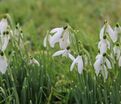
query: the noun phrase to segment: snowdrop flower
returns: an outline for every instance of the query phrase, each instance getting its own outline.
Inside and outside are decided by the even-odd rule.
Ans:
[[[7,48],[10,38],[10,36],[9,31],[5,31],[4,33],[3,31],[3,35],[0,39],[1,39],[1,42],[0,47],[1,45],[0,49],[1,51],[5,51],[6,47]]]
[[[115,28],[114,29],[114,35],[115,35],[113,39],[113,42],[117,42],[119,37],[119,33],[121,33],[121,26],[120,28],[119,24],[116,24]]]
[[[3,52],[1,52],[0,55],[0,71],[3,75],[6,71],[8,66],[8,64],[7,60]]]
[[[55,28],[51,30],[49,34],[47,32],[47,34],[44,39],[43,44],[45,48],[47,46],[47,42],[48,40],[50,45],[53,49],[55,45],[58,41],[59,42],[60,39],[64,30],[64,28],[62,27],[58,28]]]
[[[69,51],[70,47],[67,47],[66,49],[55,52],[52,56],[53,57],[61,55],[64,56],[68,57],[73,61],[75,59],[74,56],[73,57],[70,53],[70,49]]]
[[[107,23],[109,22],[105,21],[104,25],[101,30],[100,33],[100,39],[103,39],[103,37],[107,32],[113,42],[115,43],[118,39],[118,35],[121,31],[121,28],[117,23],[116,26],[113,31],[112,27]]]
[[[59,41],[60,48],[63,49],[67,48],[70,44],[70,35],[71,35],[68,27],[67,29],[64,30],[66,31],[64,31],[62,36]]]
[[[121,50],[118,42],[113,48],[114,55],[116,58],[116,60],[118,60],[121,54]]]
[[[113,42],[115,42],[117,37],[117,34],[116,33],[112,28],[106,20],[104,24],[104,25],[101,30],[100,33],[100,39],[103,39],[103,36],[106,35],[107,32]]]
[[[35,65],[40,66],[40,64],[35,58],[31,57],[30,56],[29,64],[31,65]]]
[[[61,39],[62,33],[63,33],[65,28],[61,27],[59,28],[55,28],[50,31],[50,34],[54,34],[52,36],[50,35],[48,36],[49,42],[51,47],[54,48],[55,45],[58,41],[59,43],[60,37]]]
[[[3,18],[0,22],[0,34],[2,35],[5,30],[6,32],[6,30],[8,26],[8,22],[6,18]]]
[[[76,63],[76,66],[77,64],[79,74],[82,74],[82,72],[84,68],[84,64],[83,59],[81,55],[79,55],[75,58],[77,59],[74,59],[70,67],[70,71],[72,71]]]
[[[104,25],[101,29],[100,34],[100,39],[103,39],[103,37],[107,32],[110,36],[111,34],[111,38],[114,34],[114,32],[110,25],[109,25],[107,21],[106,22],[105,20]]]
[[[98,75],[101,69],[101,67],[103,63],[103,56],[98,54],[96,57],[96,60],[94,64],[94,68],[96,73],[96,75]]]
[[[53,49],[55,45],[57,43],[59,43],[61,49],[65,49],[66,48],[70,45],[69,36],[70,34],[68,26],[65,27],[57,28],[52,29],[49,34],[46,35],[43,42],[44,47],[47,47],[47,43],[48,41],[50,45]],[[54,35],[51,35],[52,34]]]
[[[119,45],[119,43],[117,43],[114,47],[113,49],[114,53],[114,55],[116,59],[118,62],[119,67],[121,67],[121,49]]]
[[[107,79],[108,73],[107,69],[111,69],[112,67],[111,68],[111,63],[110,62],[106,56],[105,52],[104,54],[98,54],[96,58],[96,60],[94,64],[94,67],[96,75],[97,75],[97,77],[100,72],[100,70],[105,79]]]
[[[110,44],[108,40],[107,41],[106,36],[103,36],[103,39],[100,40],[98,44],[98,49],[99,49],[101,54],[106,53],[107,49],[109,48],[110,50]]]

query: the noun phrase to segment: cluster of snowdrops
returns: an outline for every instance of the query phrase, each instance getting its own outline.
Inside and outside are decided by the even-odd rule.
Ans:
[[[98,52],[94,63],[90,62],[90,56],[89,52],[88,52],[84,49],[83,44],[81,44],[78,51],[78,55],[73,54],[71,51],[71,47],[70,47],[75,36],[75,33],[73,29],[68,25],[64,27],[61,27],[55,28],[50,31],[48,31],[44,39],[43,43],[44,47],[48,47],[54,48],[56,43],[60,44],[59,45],[60,50],[59,50],[52,55],[52,57],[59,56],[61,55],[66,57],[70,59],[72,62],[72,64],[70,66],[70,71],[72,71],[76,65],[79,73],[80,74],[82,74],[84,69],[86,69],[86,65],[87,66],[91,64],[93,67],[97,76],[101,73],[105,80],[106,79],[108,78],[108,74],[109,70],[113,69],[115,65],[116,64],[120,69],[121,65],[121,49],[120,45],[121,39],[120,32],[121,34],[121,28],[117,23],[116,25],[114,28],[114,29],[111,27],[107,21],[105,21],[104,24],[105,25],[101,28],[99,36],[100,38],[98,45]],[[10,56],[6,56],[6,52],[7,48],[11,43],[14,49],[14,47],[18,48],[18,50],[22,50],[24,47],[25,43],[23,40],[23,33],[21,28],[18,24],[14,27],[12,27],[8,18],[6,17],[5,17],[1,19],[0,24],[0,71],[3,75],[5,73],[8,68],[11,61],[9,59]],[[39,63],[35,58],[31,57],[30,56],[28,63],[30,65],[38,65],[39,68],[40,64]],[[12,56],[14,53],[14,51],[12,51]]]
[[[0,24],[0,72],[3,74],[5,74],[6,70],[9,69],[11,61],[12,56],[14,56],[16,52],[14,51],[19,50],[20,52],[23,51],[25,48],[25,44],[28,42],[24,42],[23,32],[21,27],[18,25],[20,24],[18,24],[14,26],[12,25],[12,21],[10,16],[8,15],[6,15],[1,19]],[[36,64],[36,65],[40,66],[39,62],[34,58],[30,56],[27,57],[29,57],[27,61],[29,62],[26,62],[30,65]],[[12,51],[7,51],[10,50]]]
[[[97,76],[99,75],[99,72],[104,78],[105,81],[108,77],[108,71],[111,69],[115,69],[114,65],[115,66],[116,64],[119,69],[121,66],[121,46],[120,48],[121,38],[120,34],[121,32],[121,28],[118,23],[116,25],[114,28],[114,29],[111,27],[107,21],[106,22],[105,20],[104,25],[101,29],[99,35],[100,39],[98,43],[98,53],[96,57],[96,59],[94,63],[90,62],[90,56],[89,52],[85,51],[83,44],[80,44],[79,50],[78,51],[78,55],[75,56],[75,54],[73,55],[70,48],[72,40],[73,30],[70,26],[61,27],[52,29],[50,32],[48,32],[44,39],[44,43],[43,41],[44,47],[47,47],[48,45],[52,48],[54,48],[57,43],[59,44],[60,50],[56,52],[52,55],[52,57],[59,56],[61,55],[66,57],[70,59],[72,62],[72,64],[70,66],[70,71],[72,71],[76,65],[79,73],[80,74],[82,74],[84,69],[86,69],[86,66],[92,65],[92,66],[94,69]],[[77,38],[76,40],[78,41]]]

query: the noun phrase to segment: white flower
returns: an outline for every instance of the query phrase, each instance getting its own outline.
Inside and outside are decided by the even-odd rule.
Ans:
[[[103,39],[100,40],[98,44],[98,49],[99,49],[101,54],[106,53],[107,49],[109,48],[110,50],[110,44],[108,40],[107,41],[106,36],[103,36]]]
[[[8,66],[8,64],[7,60],[3,53],[1,53],[0,58],[0,71],[3,75],[6,71]]]
[[[115,57],[118,62],[119,67],[121,67],[121,49],[119,43],[117,43],[113,48],[114,55]]]
[[[1,51],[5,51],[6,47],[7,48],[10,38],[10,36],[9,31],[5,31],[4,33],[3,31],[3,35],[0,39],[1,39],[0,48]]]
[[[113,48],[114,55],[116,58],[116,60],[118,60],[121,54],[121,50],[119,44],[117,43]]]
[[[74,56],[71,55],[69,49],[71,48],[69,47],[65,48],[67,49],[61,50],[56,52],[52,55],[53,57],[61,55],[64,56],[68,57],[73,61],[75,59]]]
[[[103,64],[103,56],[98,54],[96,58],[96,60],[94,64],[94,68],[96,73],[96,75],[98,75],[101,69],[101,65]]]
[[[113,39],[113,43],[114,42],[118,41],[119,35],[120,32],[121,34],[121,28],[117,23],[114,29],[114,35],[115,35]]]
[[[81,74],[83,70],[84,66],[84,65],[83,61],[82,56],[79,55],[75,58],[77,59],[74,59],[71,65],[70,70],[71,71],[72,71],[76,63],[76,66],[77,64],[79,74]]]
[[[119,43],[117,43],[114,47],[113,49],[114,53],[114,57],[115,55],[116,59],[118,62],[119,67],[121,67],[121,49],[119,45]]]
[[[64,32],[64,28],[62,27],[60,28],[55,28],[50,31],[51,32],[49,33],[54,35],[49,35],[48,40],[49,38],[49,40],[50,45],[53,49],[55,45],[58,41],[59,43],[59,41],[61,37],[63,32]]]
[[[71,36],[69,29],[68,28],[64,30],[66,31],[64,31],[62,36],[59,41],[60,48],[63,49],[68,48],[66,47],[70,46],[70,34]]]
[[[60,48],[63,49],[67,48],[70,44],[70,31],[68,27],[66,26],[67,27],[56,28],[51,30],[49,34],[47,32],[47,34],[44,39],[43,43],[44,47],[47,47],[47,42],[49,42],[50,46],[50,47],[54,48],[55,44],[58,43],[59,43]]]
[[[7,19],[3,18],[0,22],[0,34],[2,35],[5,30],[6,32],[7,26],[8,28],[8,23]]]
[[[31,65],[35,65],[40,66],[40,64],[35,58],[31,57],[29,63]]]
[[[106,34],[107,32],[113,42],[116,42],[117,40],[118,29],[119,30],[117,27],[113,30],[111,26],[109,25],[107,21],[106,21],[100,32],[100,39],[103,39],[103,36],[107,35]]]
[[[98,54],[96,58],[96,60],[94,64],[94,67],[96,75],[97,75],[97,77],[100,72],[100,70],[103,76],[104,76],[104,74],[106,79],[108,74],[107,71],[108,73],[107,69],[111,69],[112,68],[111,65],[110,61],[109,61],[107,57],[106,59],[106,54],[104,52],[103,56],[102,54]]]

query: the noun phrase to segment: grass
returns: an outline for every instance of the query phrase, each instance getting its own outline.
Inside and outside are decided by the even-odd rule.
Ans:
[[[19,23],[22,27],[24,34],[24,41],[29,40],[31,44],[26,46],[27,52],[21,51],[16,49],[12,49],[16,52],[12,58],[10,66],[7,71],[4,75],[0,74],[0,104],[121,104],[121,73],[120,69],[117,69],[118,75],[114,74],[114,69],[110,71],[108,80],[105,82],[102,77],[103,76],[96,77],[94,71],[93,67],[90,66],[85,69],[82,75],[78,75],[76,67],[71,73],[69,69],[71,62],[67,58],[61,57],[56,58],[52,59],[52,55],[57,49],[49,49],[51,48],[45,49],[43,46],[43,39],[46,33],[46,31],[51,29],[54,27],[64,26],[68,24],[72,26],[72,28],[80,31],[76,35],[80,41],[84,44],[85,47],[88,51],[91,56],[93,64],[95,60],[95,56],[97,52],[97,44],[99,36],[99,32],[104,20],[107,19],[114,26],[117,22],[121,23],[120,13],[121,7],[120,8],[121,2],[120,0],[115,1],[113,0],[106,1],[104,0],[101,1],[89,0],[44,0],[0,0],[0,18],[3,14],[7,13],[11,15],[14,24]],[[34,56],[40,63],[40,67],[36,66],[31,66],[27,64],[28,54]],[[9,48],[11,52],[11,47],[9,47]]]

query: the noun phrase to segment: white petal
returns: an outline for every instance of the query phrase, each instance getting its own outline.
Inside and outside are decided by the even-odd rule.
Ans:
[[[117,53],[117,48],[119,47],[115,46],[113,48],[114,55],[118,54]]]
[[[67,49],[66,44],[63,38],[62,37],[59,41],[60,50],[61,49],[65,49],[66,47]]]
[[[103,56],[102,55],[98,55],[98,57],[94,64],[94,67],[97,77],[101,69],[101,66],[103,62]]]
[[[101,45],[101,41],[99,41],[98,45],[98,49],[100,49]]]
[[[43,42],[43,46],[46,47],[47,47],[47,35],[46,35]]]
[[[78,56],[76,59],[74,59],[70,67],[70,71],[72,71],[74,67],[78,60]]]
[[[119,58],[119,62],[118,63],[120,68],[121,66],[121,55]]]
[[[106,79],[108,78],[108,72],[105,65],[102,67],[102,68],[101,72],[105,80]]]
[[[78,70],[79,74],[81,74],[83,70],[83,61],[81,56],[78,61]]]
[[[50,46],[52,46],[52,49],[56,43],[59,42],[60,39],[64,30],[63,28],[56,28],[50,31],[51,35],[53,32],[54,35],[50,37],[49,42],[50,40]]]
[[[61,49],[64,49],[66,48],[71,44],[68,42],[69,41],[62,38],[59,40],[59,45]]]
[[[34,58],[32,58],[29,63],[29,64],[34,65],[40,66],[40,63]]]
[[[51,36],[49,42],[50,40],[50,45],[53,49],[55,45],[58,41],[59,43],[60,37],[58,34],[53,35],[55,36]]]
[[[48,40],[51,48],[54,48],[54,44],[56,43],[52,43],[52,36],[50,35],[48,35]]]
[[[101,28],[100,35],[100,39],[103,39],[104,33],[105,25]]]
[[[73,61],[75,58],[74,56],[69,53],[68,55],[71,60]]]
[[[107,39],[106,43],[107,41],[107,48],[110,49],[110,43]]]
[[[113,42],[116,42],[118,39],[118,32],[116,31],[114,31],[114,37]]]
[[[4,35],[2,39],[2,46],[1,50],[4,51],[5,51],[5,50],[7,47],[10,39],[10,35],[8,34],[9,35]]]
[[[120,47],[118,46],[114,46],[113,50],[114,52],[115,57],[116,55],[116,60],[118,60],[120,56],[121,50],[120,52]]]
[[[106,64],[109,70],[110,69],[112,68],[111,65],[110,61],[106,58],[106,60],[105,58]]]
[[[3,75],[6,71],[8,66],[7,60],[2,56],[0,56],[0,71]]]
[[[101,54],[97,54],[96,59],[96,60],[102,57],[102,55]]]
[[[0,22],[0,30],[1,34],[5,31],[6,31],[8,24],[7,19],[5,19],[3,18]]]
[[[109,24],[108,26],[107,24],[107,28],[106,31],[109,35],[114,43],[115,40],[115,36],[114,31]]]
[[[114,29],[115,38],[114,42],[116,42],[118,39],[121,32],[121,27],[119,26],[118,28],[117,25]]]
[[[61,55],[65,53],[65,50],[61,50],[56,52],[52,55],[53,57]]]
[[[70,44],[69,34],[70,36],[70,34],[68,29],[66,29],[63,33],[62,37],[59,41],[60,48],[63,49],[67,48]]]
[[[121,52],[120,48],[118,48],[117,53],[117,60],[120,56]]]
[[[101,65],[99,61],[100,60],[96,60],[95,64],[94,62],[94,67],[96,75],[98,76],[99,73],[101,69]]]
[[[105,40],[101,40],[101,43],[99,49],[100,49],[100,53],[103,53],[101,54],[106,53],[107,49],[107,44]]]
[[[121,33],[121,27],[119,26],[118,28],[117,25],[114,29],[114,32],[118,33],[117,34]]]

